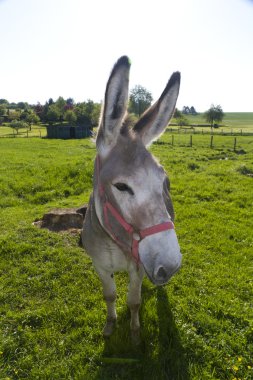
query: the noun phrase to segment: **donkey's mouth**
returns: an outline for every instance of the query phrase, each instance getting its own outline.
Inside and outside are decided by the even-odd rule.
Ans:
[[[153,272],[151,275],[150,272],[144,267],[146,266],[142,263],[146,274],[149,279],[154,285],[161,286],[167,284],[170,280],[174,274],[176,274],[179,270],[181,266],[181,262],[176,268],[173,268],[173,270],[168,270],[166,271],[162,266],[157,269],[159,270],[153,270]]]

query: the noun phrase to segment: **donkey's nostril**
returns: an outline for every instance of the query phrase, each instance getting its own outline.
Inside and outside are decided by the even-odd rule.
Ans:
[[[167,274],[164,268],[161,266],[158,270],[156,276],[158,279],[165,279],[167,278]]]

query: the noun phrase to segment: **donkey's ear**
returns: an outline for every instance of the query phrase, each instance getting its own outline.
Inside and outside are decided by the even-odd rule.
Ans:
[[[145,145],[149,145],[152,141],[160,136],[163,132],[168,124],[169,121],[173,115],[179,91],[180,83],[180,72],[174,72],[171,77],[158,101],[151,106],[140,118],[136,124],[133,129],[141,138],[144,144]]]
[[[129,75],[130,63],[128,56],[122,56],[115,64],[107,83],[103,109],[101,115],[100,124],[96,143],[98,151],[102,155],[106,155],[115,144],[117,140],[124,117],[126,113],[128,100]]]

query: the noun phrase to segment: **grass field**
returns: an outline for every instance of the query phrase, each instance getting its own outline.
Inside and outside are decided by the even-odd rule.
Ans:
[[[229,126],[229,127],[241,129],[241,128],[245,129],[245,128],[253,130],[253,113],[251,112],[247,112],[249,113],[226,113],[224,119],[224,124]]]
[[[243,128],[241,127],[248,128],[253,128],[253,112],[225,112],[225,115],[222,124],[227,125],[230,127],[234,127]],[[204,115],[201,113],[195,116],[189,115],[185,117],[191,122],[189,123],[194,123],[198,124],[205,122]]]
[[[231,129],[233,133],[237,133],[242,131],[244,133],[253,133],[253,112],[243,113],[234,112],[234,113],[230,112],[226,112],[222,124],[219,129],[214,130],[215,133],[220,133],[222,132],[227,133],[231,133]],[[187,115],[186,118],[191,125],[198,124],[205,124],[206,122],[202,113],[195,116]],[[195,127],[195,132],[202,132],[203,127]],[[210,132],[210,128],[205,127],[203,132]]]
[[[0,126],[0,138],[3,137],[10,137],[14,138],[25,137],[45,137],[47,133],[46,130],[45,126],[41,125],[37,125],[32,127],[31,131],[30,131],[26,129],[21,129],[18,131],[18,135],[17,133],[13,128],[3,125],[5,126]]]
[[[79,237],[72,234],[58,234],[33,227],[32,222],[53,207],[78,206],[88,201],[92,183],[92,171],[95,148],[89,140],[72,140],[66,141],[31,138],[0,138],[1,165],[0,170],[0,379],[61,380],[65,379],[138,380],[173,380],[238,379],[249,380],[253,378],[253,146],[253,137],[241,136],[237,138],[237,151],[233,152],[233,136],[215,136],[213,150],[209,146],[210,136],[195,135],[192,148],[188,146],[189,136],[183,134],[173,147],[170,133],[166,133],[151,149],[169,173],[176,216],[176,228],[183,255],[183,265],[181,270],[166,287],[156,288],[146,278],[143,284],[143,301],[141,310],[142,340],[140,347],[132,347],[129,331],[129,312],[126,305],[127,276],[121,273],[116,276],[118,288],[118,326],[113,336],[107,341],[102,338],[102,330],[106,315],[100,283],[89,258],[79,246]]]

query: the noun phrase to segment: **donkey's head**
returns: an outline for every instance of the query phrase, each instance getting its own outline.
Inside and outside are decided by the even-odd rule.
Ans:
[[[173,114],[180,86],[180,73],[175,72],[171,77],[159,100],[144,113],[131,130],[125,122],[128,99],[128,88],[130,63],[126,56],[120,58],[114,67],[107,83],[105,98],[96,144],[99,157],[100,169],[95,178],[99,177],[95,182],[95,204],[97,215],[102,226],[116,242],[123,246],[123,250],[132,245],[135,238],[139,240],[138,247],[139,258],[148,276],[154,284],[165,284],[181,265],[181,255],[176,234],[172,222],[174,215],[172,203],[168,192],[169,182],[165,172],[146,148],[149,144],[163,132]],[[112,219],[109,228],[107,218],[103,213],[104,205],[100,195],[99,187],[106,196],[106,202],[112,206],[114,210],[132,231],[132,235]],[[154,227],[153,233],[143,235],[142,231],[150,231]],[[156,226],[170,226],[170,228],[157,229]],[[112,229],[115,223],[115,231]]]

